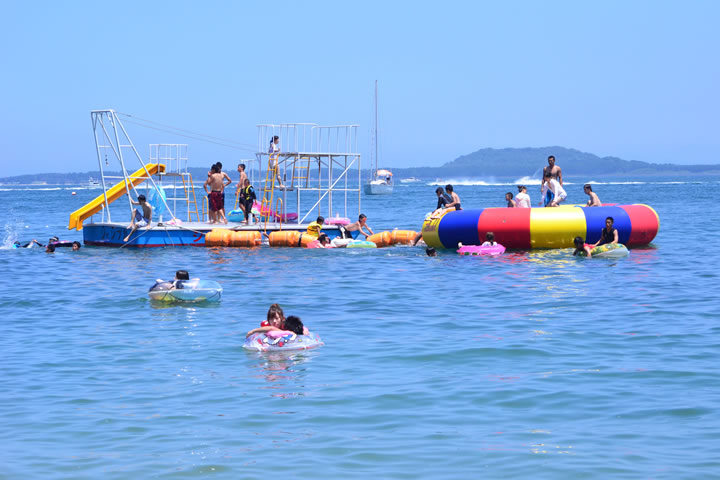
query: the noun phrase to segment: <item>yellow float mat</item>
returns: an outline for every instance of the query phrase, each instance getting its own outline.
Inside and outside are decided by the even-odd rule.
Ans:
[[[74,229],[82,230],[84,220],[100,211],[105,206],[105,196],[101,194],[89,203],[70,214],[68,229],[70,230]],[[145,169],[140,168],[127,179],[116,184],[107,190],[106,194],[108,204],[112,202],[126,194],[126,182],[131,182],[135,186],[146,180]],[[165,171],[165,164],[147,164],[147,170],[150,175],[154,175]]]

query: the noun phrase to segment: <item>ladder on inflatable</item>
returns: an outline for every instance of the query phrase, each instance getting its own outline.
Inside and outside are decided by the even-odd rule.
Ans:
[[[278,175],[279,162],[278,161],[279,154],[270,154],[268,167],[266,173],[265,183],[263,188],[260,211],[260,217],[264,222],[265,231],[267,229],[267,224],[272,214],[271,207],[274,201],[274,197],[275,181]]]

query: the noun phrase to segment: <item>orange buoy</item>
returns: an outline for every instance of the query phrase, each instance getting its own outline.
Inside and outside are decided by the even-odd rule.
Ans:
[[[214,229],[205,235],[205,246],[209,247],[222,246],[222,234],[224,230],[220,229]]]
[[[233,232],[229,230],[221,230],[222,246],[224,247],[228,247],[232,246],[232,237],[234,232]]]
[[[417,235],[417,232],[408,230],[394,230],[391,234],[391,244],[396,245],[398,244],[403,245],[412,245],[414,240]]]
[[[276,231],[269,234],[269,245],[272,247],[297,247],[299,244],[300,232],[294,231]]]
[[[297,246],[301,246],[307,248],[311,248],[313,244],[313,242],[317,242],[318,238],[312,235],[304,233],[301,233],[299,239],[299,245]]]
[[[254,247],[260,245],[262,241],[261,238],[261,233],[258,231],[233,231],[231,237],[231,246],[236,247]]]
[[[375,243],[378,248],[384,247],[388,246],[392,244],[392,236],[390,232],[386,231],[384,232],[380,232],[372,235],[367,238],[368,241]]]

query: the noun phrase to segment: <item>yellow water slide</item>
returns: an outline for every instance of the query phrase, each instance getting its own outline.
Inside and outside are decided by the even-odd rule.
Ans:
[[[97,213],[104,207],[105,201],[105,196],[101,194],[93,200],[79,209],[70,214],[68,229],[72,230],[74,228],[78,230],[82,230],[84,220]],[[116,184],[107,190],[106,194],[108,204],[113,202],[119,198],[126,194],[126,183],[136,186],[147,179],[144,168],[140,168],[127,179]],[[147,164],[147,170],[150,175],[154,175],[165,172],[165,164]]]

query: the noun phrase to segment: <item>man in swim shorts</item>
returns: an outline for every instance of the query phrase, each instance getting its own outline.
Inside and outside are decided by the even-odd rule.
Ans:
[[[367,218],[364,214],[360,214],[357,222],[352,223],[345,226],[340,226],[340,238],[353,238],[351,232],[359,231],[366,238],[375,233],[371,229],[366,223]],[[364,228],[368,228],[369,234],[365,234]]]
[[[543,168],[543,177],[541,181],[541,192],[544,192],[545,197],[544,201],[541,205],[547,206],[553,201],[552,194],[552,190],[545,190],[544,186],[546,182],[546,174],[549,173],[550,174],[550,178],[555,179],[563,188],[562,172],[560,167],[555,164],[555,158],[552,154],[547,158],[548,166]]]
[[[204,189],[208,194],[208,200],[210,215],[210,224],[222,222],[226,224],[228,223],[225,217],[224,206],[224,188],[232,182],[227,175],[220,171],[220,167],[216,164],[211,167],[211,173],[204,185]],[[228,181],[227,183],[222,182],[226,177]]]
[[[146,197],[143,194],[139,194],[137,202],[131,200],[132,205],[139,205],[142,210],[142,214],[139,209],[134,210],[133,217],[130,224],[127,228],[131,230],[129,234],[124,238],[123,242],[128,242],[132,235],[138,227],[143,227],[147,226],[151,223],[152,215],[152,206],[146,201]]]

